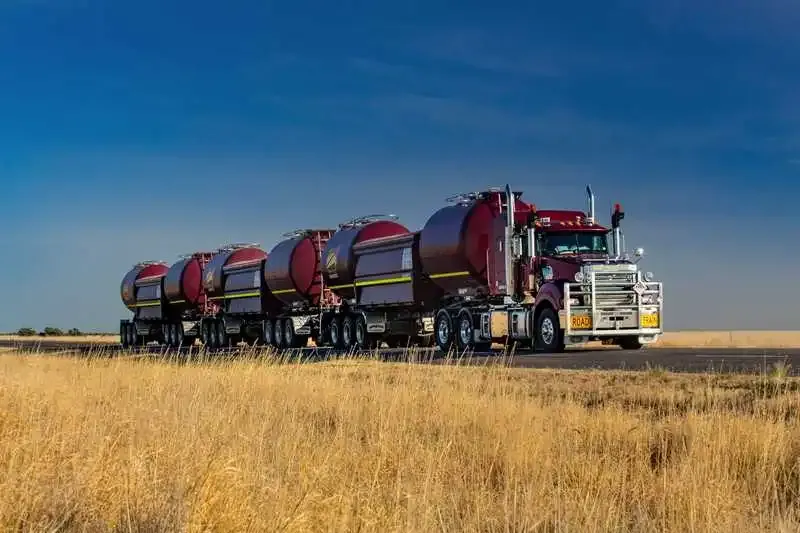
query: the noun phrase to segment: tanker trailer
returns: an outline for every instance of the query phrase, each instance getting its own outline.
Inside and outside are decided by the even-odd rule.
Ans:
[[[326,287],[321,272],[322,251],[334,233],[333,229],[300,229],[283,235],[286,239],[278,243],[271,251],[264,264],[264,281],[271,293],[280,303],[279,308],[264,319],[263,327],[264,342],[278,348],[297,348],[306,346],[310,337],[319,345],[323,343],[323,312],[340,304],[340,299]]]
[[[396,215],[367,215],[339,224],[339,229],[330,240],[323,253],[325,259],[324,280],[332,291],[342,299],[342,305],[326,313],[324,319],[329,335],[326,339],[337,349],[347,349],[357,346],[364,348],[376,346],[382,340],[391,346],[407,345],[411,336],[416,341],[425,342],[417,336],[419,318],[414,300],[418,289],[417,285],[410,283],[401,290],[398,285],[382,296],[388,286],[380,287],[383,283],[376,281],[375,276],[387,276],[394,268],[398,270],[403,262],[411,261],[410,250],[417,237],[404,226],[396,221]],[[406,268],[401,275],[409,275],[411,268]]]
[[[212,314],[203,318],[200,325],[201,339],[209,348],[218,348],[236,344],[243,340],[260,340],[262,323],[265,315],[274,309],[277,302],[262,282],[263,264],[268,254],[256,244],[230,244],[217,249],[203,271],[203,286],[209,299],[215,306]]]
[[[160,340],[165,302],[163,298],[163,278],[168,270],[167,263],[158,261],[145,261],[136,264],[123,278],[120,289],[122,300],[127,309],[134,313],[133,319],[124,319],[120,321],[120,340],[123,347],[140,346],[152,340]]]
[[[203,317],[212,316],[215,311],[215,306],[207,297],[203,284],[203,270],[213,256],[212,252],[197,252],[181,256],[179,260],[170,267],[164,278],[164,295],[168,304],[166,320],[162,326],[163,337],[168,346],[179,347],[185,344],[192,345],[196,339],[200,337],[200,322]]]

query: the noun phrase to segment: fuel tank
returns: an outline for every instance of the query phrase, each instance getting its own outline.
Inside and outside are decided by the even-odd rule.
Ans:
[[[494,190],[475,194],[461,195],[453,198],[455,205],[445,207],[440,209],[429,218],[420,233],[420,258],[423,270],[430,278],[448,294],[453,295],[459,294],[465,289],[488,290],[487,269],[487,252],[491,238],[493,221],[499,216],[505,216],[500,207],[505,203],[506,192]],[[520,199],[521,192],[511,193],[515,198],[515,223],[526,224],[531,211],[531,206]]]
[[[355,297],[355,291],[353,284],[356,267],[355,255],[353,249],[354,245],[372,239],[381,239],[410,233],[409,229],[403,225],[395,221],[393,216],[371,215],[362,217],[340,224],[339,229],[328,242],[322,254],[324,259],[323,278],[327,287],[335,294],[344,299],[351,299]]]
[[[136,264],[124,277],[120,286],[122,300],[125,306],[131,311],[135,311],[138,295],[137,282],[146,281],[152,278],[154,281],[163,277],[169,269],[165,262],[145,261]],[[148,299],[147,295],[144,295]]]
[[[189,307],[201,306],[205,303],[206,297],[203,285],[203,269],[212,257],[212,252],[197,252],[183,257],[171,266],[165,276],[164,283],[164,293],[169,303],[176,306]]]
[[[255,244],[231,244],[223,247],[216,251],[203,270],[203,287],[207,298],[217,299],[223,297],[226,289],[224,270],[249,265],[258,266],[266,256],[266,252]]]
[[[322,275],[320,269],[322,250],[336,230],[330,229],[307,229],[285,234],[286,239],[277,244],[270,252],[264,266],[264,280],[271,293],[285,305],[300,303],[315,306],[322,302]]]

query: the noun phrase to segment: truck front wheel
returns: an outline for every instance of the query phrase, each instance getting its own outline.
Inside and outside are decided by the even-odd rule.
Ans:
[[[619,338],[619,345],[622,349],[627,350],[638,350],[642,348],[643,344],[639,341],[637,337],[633,336],[628,336]]]
[[[535,339],[535,348],[546,353],[551,353],[562,352],[565,346],[562,331],[556,313],[550,308],[546,306],[539,314],[536,322]]]

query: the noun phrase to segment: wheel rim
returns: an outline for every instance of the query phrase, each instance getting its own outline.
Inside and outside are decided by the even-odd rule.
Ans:
[[[443,345],[447,344],[450,334],[448,321],[447,321],[445,316],[443,316],[439,319],[439,323],[437,327],[437,335],[439,342]]]
[[[469,317],[465,317],[467,316],[461,318],[459,332],[462,345],[467,346],[472,342],[472,325]]]
[[[263,334],[264,336],[264,341],[265,345],[269,345],[272,344],[272,331],[271,322],[269,321],[265,321],[263,326],[264,330]]]
[[[346,320],[343,326],[343,338],[345,345],[349,345],[351,341],[351,327],[352,322],[350,320]]]
[[[360,321],[356,326],[356,339],[358,343],[360,346],[364,346],[365,342],[365,336],[364,327]]]
[[[284,338],[287,346],[291,346],[293,339],[293,325],[290,320],[287,319],[284,325]]]
[[[330,326],[330,334],[332,345],[337,346],[339,343],[339,328],[337,322],[333,321]]]
[[[175,333],[176,341],[175,343],[177,347],[179,347],[183,344],[184,338],[183,326],[182,323],[177,323],[175,326]]]
[[[546,345],[550,345],[553,343],[555,336],[555,330],[553,322],[551,318],[545,317],[542,322],[540,327],[542,340]]]
[[[274,324],[274,333],[273,333],[275,340],[275,345],[280,346],[283,334],[282,325],[281,320],[276,320]]]
[[[217,325],[218,344],[223,348],[227,343],[225,328],[224,324],[221,320]]]

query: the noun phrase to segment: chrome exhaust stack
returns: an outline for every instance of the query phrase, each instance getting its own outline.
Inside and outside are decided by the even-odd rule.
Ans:
[[[591,189],[590,185],[587,185],[586,190],[588,198],[588,222],[593,225],[595,221],[595,198]]]

